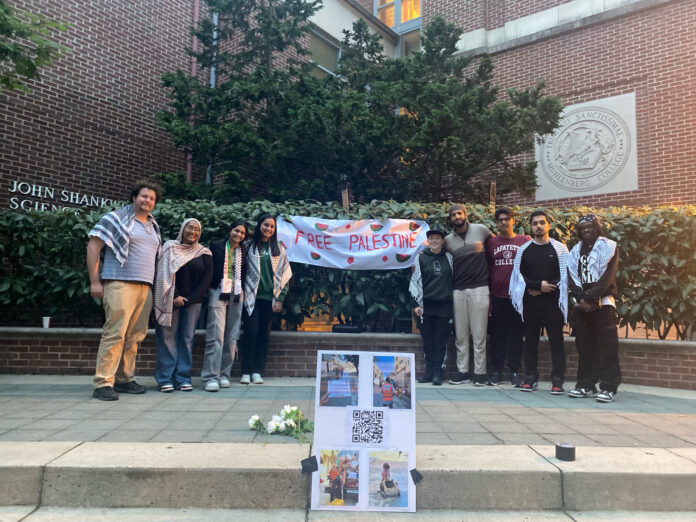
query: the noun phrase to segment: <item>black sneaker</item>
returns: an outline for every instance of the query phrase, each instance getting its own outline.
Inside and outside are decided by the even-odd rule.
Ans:
[[[615,393],[610,391],[602,390],[601,392],[597,394],[595,398],[597,402],[610,403],[614,401],[614,397]]]
[[[114,401],[119,399],[119,395],[115,392],[113,387],[109,386],[105,386],[94,389],[93,393],[93,397],[103,401]]]
[[[517,373],[513,371],[510,375],[510,382],[512,386],[516,388],[520,388],[522,385],[522,380],[521,376]]]
[[[145,386],[137,384],[135,381],[131,381],[127,383],[116,383],[114,386],[115,391],[122,393],[131,394],[143,394],[148,390]]]
[[[536,390],[538,385],[538,384],[535,377],[530,377],[528,376],[520,387],[520,391],[527,392],[532,392]]]
[[[467,384],[471,382],[470,376],[468,372],[463,373],[461,372],[457,372],[456,376],[448,381],[450,382],[448,383],[455,385],[463,384]]]
[[[432,384],[436,386],[440,386],[442,383],[442,370],[436,370],[433,372],[432,383]]]
[[[417,379],[419,383],[428,383],[432,382],[433,378],[433,372],[432,370],[428,370]]]
[[[473,381],[474,386],[485,386],[486,382],[486,375],[484,374],[474,374],[472,381]]]
[[[486,384],[489,386],[495,386],[499,385],[502,380],[502,375],[498,372],[494,372],[489,378]]]
[[[552,382],[552,386],[550,392],[553,395],[564,395],[565,391],[563,387],[563,382],[559,380],[553,380]]]
[[[571,398],[582,398],[591,397],[596,394],[596,389],[579,388],[577,387],[569,391],[567,395]]]

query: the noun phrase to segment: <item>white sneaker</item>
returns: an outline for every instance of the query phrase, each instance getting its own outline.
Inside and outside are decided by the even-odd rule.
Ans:
[[[251,382],[254,384],[262,384],[265,382],[264,381],[261,375],[257,373],[253,373],[251,377]]]
[[[240,380],[240,383],[243,384],[250,384],[251,381],[250,376],[249,374],[243,374]]]
[[[221,378],[219,382],[219,387],[222,388],[229,388],[230,386],[230,382],[229,380],[225,378]]]
[[[220,386],[217,381],[210,381],[205,385],[204,390],[210,392],[216,392],[219,390]]]

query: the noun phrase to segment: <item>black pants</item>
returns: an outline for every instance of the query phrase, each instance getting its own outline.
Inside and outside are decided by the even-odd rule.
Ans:
[[[518,373],[520,368],[523,348],[523,325],[521,317],[514,308],[509,298],[492,297],[492,312],[490,321],[491,345],[491,364],[493,372],[503,373],[506,354],[508,362],[508,368],[510,372]]]
[[[576,338],[576,347],[578,351],[578,361],[577,388],[593,389],[599,381],[601,390],[615,393],[621,381],[621,374],[618,355],[618,337],[615,308],[611,306],[604,306],[595,311],[583,312],[578,306],[571,311],[571,320]]]
[[[423,314],[421,323],[420,317],[416,319],[422,339],[426,365],[426,371],[434,371],[439,370],[443,367],[448,344],[452,329],[449,317],[444,317],[428,314]]]
[[[246,308],[244,309],[243,320],[243,336],[241,346],[241,364],[242,374],[263,373],[265,368],[268,350],[271,325],[273,316],[272,309],[272,301],[263,299],[256,299],[252,314],[248,315]]]
[[[551,376],[553,381],[563,382],[564,378],[566,362],[563,337],[563,329],[564,321],[563,314],[559,308],[557,299],[548,299],[543,296],[537,297],[525,296],[523,308],[525,344],[524,353],[526,376],[527,380],[538,380],[538,346],[542,327],[546,329],[547,334],[551,348],[552,368]]]

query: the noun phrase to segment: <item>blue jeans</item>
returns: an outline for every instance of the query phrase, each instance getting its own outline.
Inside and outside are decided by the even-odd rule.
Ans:
[[[159,386],[166,384],[171,384],[178,387],[184,384],[191,384],[192,351],[196,324],[201,310],[201,302],[173,309],[171,326],[156,325],[156,344],[157,360],[155,372],[155,378]]]
[[[220,378],[230,379],[234,357],[232,352],[236,350],[240,332],[243,303],[241,297],[239,302],[219,300],[220,289],[209,291],[209,300],[206,333],[206,341],[205,356],[202,368],[201,377],[204,384],[212,381],[219,382]]]

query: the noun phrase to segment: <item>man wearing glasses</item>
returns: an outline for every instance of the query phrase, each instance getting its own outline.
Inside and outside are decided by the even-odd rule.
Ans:
[[[506,354],[511,385],[520,388],[522,381],[519,372],[521,365],[523,343],[523,324],[521,318],[512,305],[509,293],[509,283],[515,256],[519,247],[532,239],[526,235],[517,235],[514,231],[515,220],[513,210],[507,207],[501,207],[495,211],[495,220],[499,235],[490,238],[486,243],[486,255],[489,267],[489,282],[491,301],[490,331],[491,335],[491,374],[486,384],[495,386],[502,382]]]

